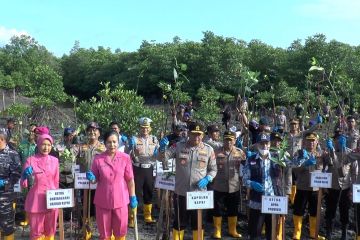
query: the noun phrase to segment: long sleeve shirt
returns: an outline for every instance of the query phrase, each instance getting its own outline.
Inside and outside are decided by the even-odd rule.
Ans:
[[[205,143],[200,143],[199,146],[192,147],[186,142],[178,142],[167,149],[164,156],[166,160],[173,158],[175,158],[176,169],[175,184],[175,193],[182,196],[186,196],[186,192],[199,190],[197,185],[199,181],[203,178],[208,175],[213,179],[214,179],[217,173],[217,167],[215,154],[213,148],[209,145]]]
[[[271,176],[271,162],[270,158],[271,156],[269,152],[268,158],[262,159],[258,153],[255,158],[249,158],[246,163],[243,172],[243,181],[245,186],[253,191],[251,187],[251,183],[255,179],[261,179],[261,182],[258,182],[264,186],[264,191],[261,195],[269,196],[273,196],[275,195],[273,186],[273,182]],[[249,207],[253,209],[261,209],[261,200],[255,199],[250,196]],[[255,170],[260,167],[260,171]],[[257,173],[256,177],[253,173]]]

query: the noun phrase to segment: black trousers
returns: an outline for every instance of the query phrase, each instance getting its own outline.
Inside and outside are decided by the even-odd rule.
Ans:
[[[4,234],[2,235],[7,236],[13,234],[15,230],[14,227],[14,221],[15,213],[13,207],[13,199],[2,196],[2,193],[0,193],[0,231]]]
[[[261,233],[263,224],[265,223],[266,237],[267,240],[271,240],[272,230],[272,215],[270,214],[265,214],[261,213],[261,210],[254,209],[250,208],[249,211],[248,229],[250,238],[250,240],[260,240],[261,238]]]
[[[135,186],[135,190],[137,198],[139,199],[143,196],[143,203],[146,204],[151,204],[152,202],[153,192],[154,186],[153,167],[147,168],[142,168],[134,166],[133,166]]]
[[[316,217],[317,210],[317,206],[318,192],[316,191],[311,191],[297,190],[295,197],[293,210],[293,214],[299,216],[303,216],[305,212],[306,207],[308,204],[308,211],[310,216],[315,217]]]
[[[173,228],[179,230],[183,230],[187,228],[189,218],[190,218],[191,224],[191,229],[193,230],[197,230],[197,211],[195,210],[186,210],[186,196],[182,196],[180,195],[174,194],[173,199],[175,214],[173,225]]]
[[[337,208],[339,205],[340,217],[340,221],[342,225],[347,225],[349,222],[349,211],[351,204],[350,197],[349,199],[349,194],[350,188],[344,190],[328,189],[328,193],[326,196],[325,201],[326,205],[325,218],[328,222],[334,219],[336,215]]]
[[[239,191],[232,193],[214,191],[214,206],[213,215],[214,217],[218,217],[222,216],[221,211],[222,204],[224,204],[224,205],[227,210],[227,216],[231,217],[238,216],[239,198],[240,196]]]
[[[356,203],[354,207],[355,207],[356,221],[357,222],[356,224],[357,230],[356,228],[357,232],[357,236],[360,236],[360,203]]]

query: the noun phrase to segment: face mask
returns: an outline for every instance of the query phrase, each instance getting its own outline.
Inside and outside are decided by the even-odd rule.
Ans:
[[[260,155],[265,156],[267,156],[269,154],[269,150],[267,149],[259,149],[259,151]]]

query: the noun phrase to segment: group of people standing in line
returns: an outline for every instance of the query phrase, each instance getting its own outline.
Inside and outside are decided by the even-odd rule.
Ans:
[[[234,238],[243,237],[237,230],[240,199],[240,191],[244,188],[248,189],[248,234],[250,239],[261,239],[263,227],[267,239],[272,239],[272,216],[261,212],[261,196],[288,196],[293,209],[293,239],[300,239],[302,235],[302,225],[306,209],[309,215],[309,239],[322,238],[331,239],[337,209],[339,205],[342,235],[341,240],[348,239],[349,211],[352,184],[357,184],[359,152],[359,133],[354,116],[340,117],[333,136],[326,136],[323,142],[317,133],[323,124],[323,118],[318,114],[305,130],[303,119],[293,118],[288,121],[283,110],[275,117],[271,127],[269,117],[261,117],[259,122],[255,120],[248,121],[246,111],[240,108],[237,120],[241,123],[238,127],[230,127],[227,123],[223,132],[217,124],[210,124],[205,131],[203,124],[192,120],[192,110],[173,115],[173,132],[159,139],[151,133],[151,119],[145,117],[139,118],[139,130],[137,135],[128,138],[122,133],[120,124],[113,122],[109,124],[109,130],[103,136],[103,142],[100,141],[100,126],[95,122],[88,123],[86,129],[87,140],[83,143],[75,143],[76,131],[71,128],[65,128],[63,147],[69,149],[73,154],[81,172],[86,172],[86,178],[93,184],[97,183],[97,190],[87,190],[93,193],[90,199],[91,215],[95,216],[100,239],[110,239],[121,240],[125,239],[128,227],[134,227],[134,219],[137,213],[138,201],[142,202],[144,222],[150,224],[156,222],[153,216],[154,165],[158,159],[166,170],[168,162],[174,159],[175,181],[175,188],[173,196],[174,216],[172,236],[174,240],[184,239],[184,233],[190,219],[193,239],[203,238],[204,232],[198,232],[196,211],[186,209],[186,193],[191,191],[214,190],[214,208],[211,212],[213,220],[213,238],[220,239],[225,235],[222,230],[223,216],[227,216],[228,235]],[[54,149],[54,141],[47,127],[32,125],[28,128],[27,137],[16,149],[9,147],[8,129],[0,129],[0,229],[6,240],[14,239],[14,208],[13,187],[19,180],[23,189],[28,189],[25,202],[26,217],[21,225],[30,225],[30,239],[55,239],[58,209],[46,209],[46,191],[59,188],[60,175],[58,154]],[[332,173],[332,186],[325,195],[325,221],[326,237],[315,236],[315,229],[317,221],[317,189],[310,187],[310,173],[317,170]],[[281,164],[272,160],[279,157],[281,150],[288,151]],[[277,239],[282,239],[284,225],[277,227]],[[90,240],[91,234],[85,228],[83,237]],[[281,149],[283,140],[287,142],[286,149]]]

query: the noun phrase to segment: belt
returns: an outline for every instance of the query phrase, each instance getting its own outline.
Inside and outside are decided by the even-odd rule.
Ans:
[[[134,166],[142,168],[148,168],[152,167],[152,164],[150,163],[146,164],[138,163],[133,163],[133,167]]]

